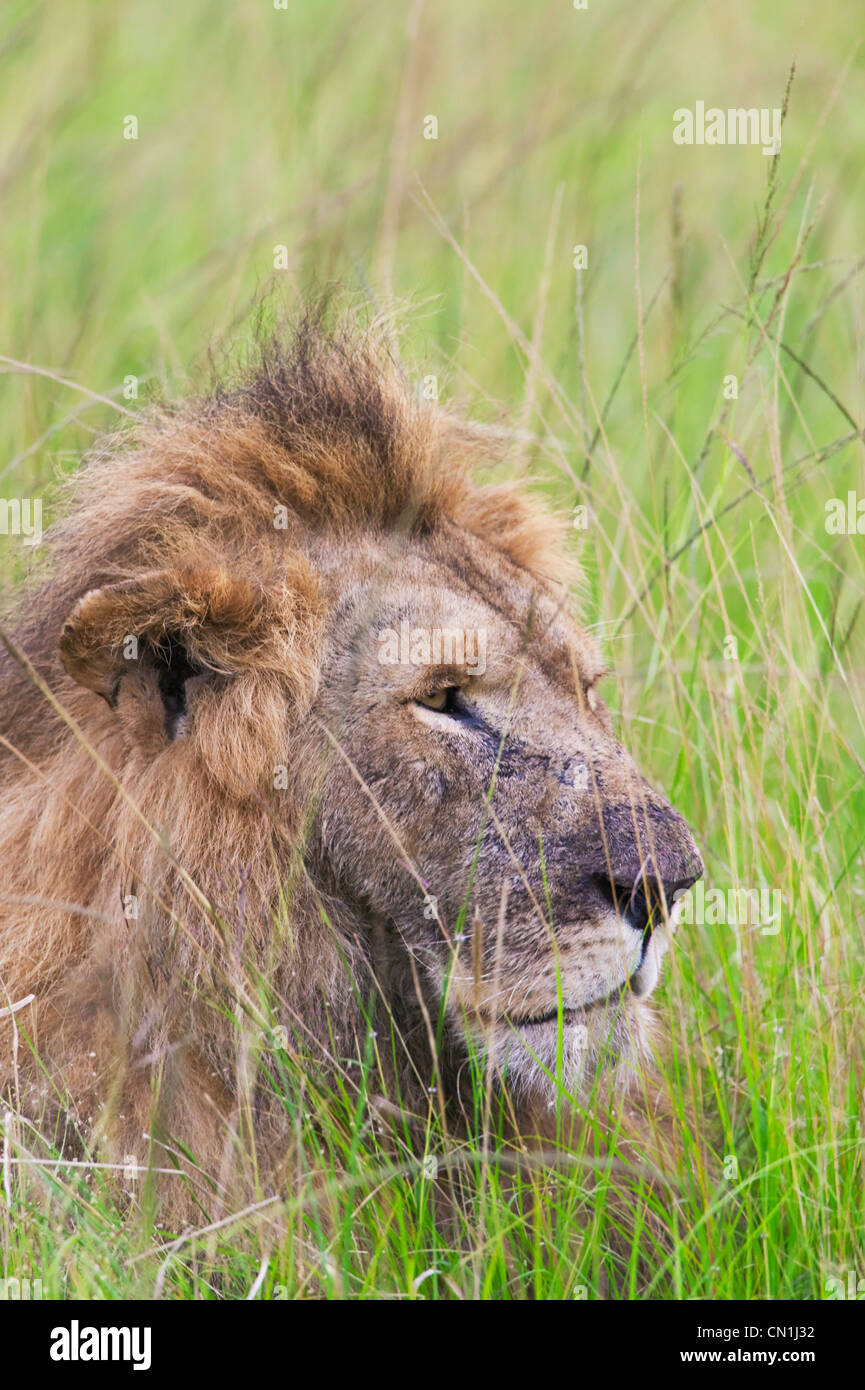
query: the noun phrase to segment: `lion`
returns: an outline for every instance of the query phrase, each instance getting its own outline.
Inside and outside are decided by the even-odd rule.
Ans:
[[[502,435],[419,398],[373,330],[326,329],[312,316],[285,346],[264,349],[243,378],[200,399],[146,407],[133,426],[102,441],[74,477],[66,518],[49,533],[46,566],[16,605],[0,652],[0,1087],[61,1146],[77,1142],[118,1162],[137,1154],[230,1186],[232,1144],[250,1132],[259,1146],[258,1173],[280,1174],[288,1122],[262,1089],[261,1039],[285,1062],[345,1086],[359,1060],[372,1067],[376,1102],[422,1118],[435,1105],[455,1128],[472,1124],[479,1076],[507,1098],[516,1122],[528,1125],[559,1095],[586,1097],[602,1073],[626,1084],[649,1063],[653,993],[681,897],[703,870],[686,822],[637,771],[597,690],[606,668],[579,615],[562,521],[521,482],[477,479],[500,452]]]

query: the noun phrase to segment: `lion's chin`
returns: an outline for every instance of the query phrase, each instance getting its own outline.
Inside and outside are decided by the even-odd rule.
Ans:
[[[646,1047],[646,1019],[641,998],[620,998],[614,1003],[605,1002],[583,1010],[562,1011],[560,1028],[558,1014],[518,1023],[501,1020],[490,1026],[477,1041],[482,1042],[487,1064],[509,1092],[523,1098],[553,1104],[561,1089],[575,1097],[586,1095],[600,1071],[615,1072],[620,1065],[642,1054]]]

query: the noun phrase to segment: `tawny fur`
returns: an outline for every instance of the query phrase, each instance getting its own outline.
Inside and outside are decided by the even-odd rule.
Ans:
[[[602,668],[594,644],[568,614],[563,524],[515,484],[477,485],[471,470],[490,458],[490,434],[419,400],[373,340],[303,328],[288,352],[271,353],[237,390],[145,414],[134,430],[106,440],[75,478],[67,518],[49,537],[49,575],[17,604],[0,668],[0,1007],[34,994],[36,1002],[0,1023],[0,1083],[30,1115],[54,1115],[109,1157],[154,1153],[184,1166],[187,1151],[219,1190],[230,1192],[235,1149],[254,1138],[264,1170],[277,1175],[287,1144],[280,1108],[263,1098],[256,1043],[277,1027],[292,1064],[345,1080],[374,1033],[393,1026],[402,1040],[394,1061],[382,1047],[375,1081],[398,1105],[422,1112],[436,1086],[458,1118],[470,1109],[463,1096],[470,1047],[512,1083],[516,1106],[535,1106],[548,1085],[534,1059],[555,1063],[555,1031],[530,1020],[556,1006],[558,969],[579,1039],[568,1076],[582,1086],[608,1054],[638,1068],[647,1012],[636,997],[591,1007],[592,990],[635,968],[634,941],[604,902],[603,875],[636,883],[648,862],[658,882],[683,883],[700,871],[685,825],[635,772],[593,690]],[[382,622],[489,628],[494,644],[488,673],[382,667],[374,653]],[[442,684],[479,691],[479,716],[450,736],[423,703]],[[12,1068],[12,1027],[28,1038]],[[437,1044],[431,1041],[441,1006],[447,1018]],[[589,767],[588,785],[574,781],[573,766]]]

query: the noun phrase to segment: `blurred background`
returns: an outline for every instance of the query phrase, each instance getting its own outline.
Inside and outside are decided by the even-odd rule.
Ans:
[[[154,393],[178,394],[207,379],[209,357],[246,340],[257,303],[269,294],[290,308],[314,290],[336,286],[367,313],[400,303],[402,350],[413,377],[513,434],[513,466],[577,521],[573,540],[585,566],[584,610],[616,672],[605,690],[640,761],[697,828],[710,886],[768,888],[784,896],[777,932],[754,924],[694,925],[675,956],[660,998],[677,1043],[684,1087],[718,1130],[717,1144],[764,1177],[740,1196],[746,1231],[729,1234],[730,1296],[819,1296],[820,1280],[861,1255],[863,845],[865,827],[862,621],[865,537],[826,532],[826,501],[865,495],[862,443],[865,87],[859,2],[592,0],[580,11],[567,0],[320,1],[276,8],[271,0],[36,4],[5,0],[0,26],[0,498],[41,498],[50,525],[57,478],[75,469],[92,439]],[[674,110],[705,107],[786,108],[779,159],[757,146],[674,144]],[[34,552],[0,535],[0,575],[15,588]]]
[[[275,279],[288,295],[333,280],[378,303],[392,290],[417,306],[409,337],[452,383],[519,406],[524,368],[486,284],[522,331],[531,334],[542,284],[546,287],[543,359],[570,395],[580,396],[572,246],[589,248],[583,291],[586,374],[600,405],[635,330],[635,201],[640,171],[640,281],[644,310],[661,291],[646,330],[646,372],[656,405],[672,368],[723,303],[740,302],[771,163],[757,147],[677,147],[672,138],[674,108],[780,107],[793,60],[798,64],[783,134],[781,185],[774,210],[787,209],[766,270],[784,271],[803,229],[815,218],[806,260],[855,258],[861,251],[864,111],[858,4],[733,0],[722,7],[696,0],[650,5],[612,0],[578,11],[566,0],[527,6],[512,0],[352,3],[328,0],[276,10],[271,0],[158,5],[132,0],[119,7],[67,0],[61,24],[52,5],[8,0],[2,10],[0,117],[0,329],[8,353],[67,372],[104,393],[130,372],[169,385],[242,321],[252,298]],[[702,441],[706,394],[734,353],[741,326],[734,321],[709,337],[688,367],[688,390],[675,385],[682,444]],[[27,447],[56,395],[35,383],[4,383],[6,443]],[[631,372],[619,392],[616,419],[641,424],[639,373]],[[847,376],[835,385],[856,397],[853,318],[833,327],[846,335]],[[426,199],[468,256],[476,274],[454,253]],[[274,245],[287,247],[287,270],[274,272]],[[137,118],[138,139],[124,139],[126,116]],[[437,120],[437,139],[424,138],[428,115]],[[841,277],[821,274],[816,293]]]

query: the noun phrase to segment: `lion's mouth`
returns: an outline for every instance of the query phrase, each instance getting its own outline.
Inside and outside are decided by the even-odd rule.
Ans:
[[[556,1008],[545,1014],[533,1016],[516,1018],[510,1015],[506,1015],[507,1020],[515,1027],[520,1028],[557,1022],[560,1016],[564,1019],[577,1014],[586,1012],[587,1008],[595,1007],[592,1005],[577,1006],[563,1006],[561,1010]]]
[[[660,953],[657,938],[653,936],[644,942],[640,961],[638,966],[631,976],[628,983],[631,991],[636,997],[644,997],[651,994],[658,982],[660,971]]]
[[[624,982],[606,994],[583,1002],[578,1005],[569,1003],[554,1007],[544,1014],[520,1017],[507,1016],[508,1020],[514,1027],[519,1028],[557,1023],[560,1017],[566,1022],[575,1019],[592,1011],[623,1003],[629,995],[642,999],[652,992],[659,978],[659,959],[657,947],[649,940],[645,943],[638,966]]]

